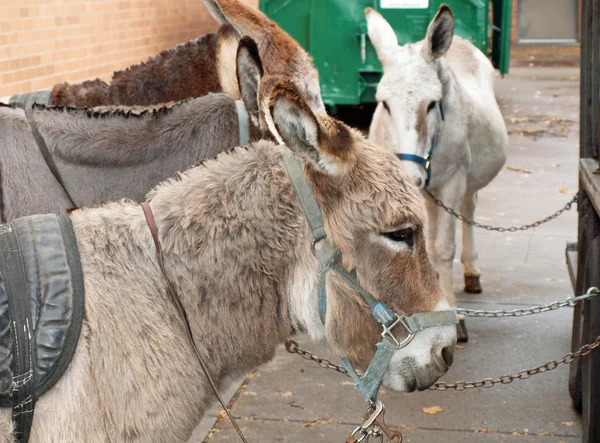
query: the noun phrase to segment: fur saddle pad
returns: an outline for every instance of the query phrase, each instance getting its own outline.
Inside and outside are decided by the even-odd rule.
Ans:
[[[15,424],[15,435],[19,441],[27,441],[36,400],[54,385],[68,368],[76,348],[81,329],[84,305],[84,291],[82,270],[74,231],[69,217],[49,214],[19,218],[8,224],[0,225],[0,407],[12,407]]]

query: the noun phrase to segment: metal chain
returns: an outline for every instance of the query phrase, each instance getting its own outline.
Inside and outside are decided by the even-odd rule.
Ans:
[[[533,375],[551,371],[555,369],[561,364],[568,364],[576,359],[589,354],[595,349],[600,347],[600,337],[599,335],[593,343],[582,346],[578,351],[567,354],[559,360],[553,360],[540,366],[520,371],[515,375],[506,375],[498,377],[494,379],[488,378],[476,381],[466,382],[461,381],[454,383],[439,382],[430,387],[429,390],[445,391],[451,389],[458,391],[463,391],[468,389],[481,388],[490,388],[497,384],[509,384],[518,379],[525,380],[529,378]]]
[[[541,220],[536,221],[536,222],[518,227],[496,227],[483,224],[471,219],[469,219],[458,213],[453,209],[445,205],[442,201],[438,199],[427,189],[425,189],[428,195],[433,199],[436,204],[458,219],[470,225],[490,231],[505,232],[512,232],[523,231],[540,226],[560,216],[562,213],[571,209],[574,203],[578,202],[578,195],[576,194],[564,207],[553,214]]]
[[[551,371],[555,369],[562,364],[568,364],[576,359],[587,355],[600,346],[600,336],[598,336],[594,342],[589,344],[583,345],[578,351],[566,354],[559,360],[553,360],[542,365],[532,368],[520,371],[515,375],[505,375],[495,378],[487,378],[480,380],[467,382],[459,381],[455,383],[438,382],[431,386],[429,390],[443,391],[450,390],[463,391],[468,389],[481,388],[490,388],[497,384],[509,384],[518,379],[525,380],[534,375]],[[301,349],[295,341],[291,340],[287,340],[285,345],[288,352],[297,354],[308,360],[317,362],[321,368],[331,369],[350,377],[346,369],[341,366],[332,363],[327,359],[318,357],[307,350]]]
[[[517,379],[523,380],[537,374],[553,370],[560,364],[570,363],[575,359],[588,354],[600,346],[600,335],[593,343],[582,346],[577,352],[567,354],[558,361],[554,360],[537,367],[521,371],[515,375],[505,375],[495,379],[489,378],[476,381],[450,383],[438,382],[428,389],[442,391],[450,389],[461,391],[467,389],[484,387],[489,388],[498,383],[508,384]],[[600,295],[600,289],[591,286],[584,295],[569,298],[564,301],[552,303],[535,307],[510,311],[489,311],[462,309],[458,309],[456,313],[478,317],[517,317],[551,311],[567,306],[571,307],[581,301]],[[317,362],[321,368],[334,370],[349,377],[348,371],[342,366],[335,364],[328,360],[317,356],[310,352],[299,347],[296,341],[288,339],[285,343],[286,350],[290,353],[297,354],[307,360]]]
[[[337,371],[345,375],[350,376],[347,371],[343,366],[337,365],[324,358],[321,358],[299,347],[298,343],[294,340],[288,339],[285,343],[286,350],[290,353],[294,353],[299,355],[305,359],[311,361],[318,363],[320,367],[327,369],[332,369]]]
[[[550,311],[565,307],[574,307],[578,302],[595,297],[600,295],[600,290],[595,287],[590,287],[584,295],[569,298],[563,301],[550,303],[550,304],[538,306],[530,308],[524,308],[507,311],[505,310],[498,310],[490,311],[458,308],[456,313],[467,316],[476,317],[498,318],[505,317],[519,317],[541,313]]]

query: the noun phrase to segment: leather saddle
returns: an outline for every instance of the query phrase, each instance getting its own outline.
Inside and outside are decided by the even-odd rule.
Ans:
[[[74,231],[70,220],[66,215],[60,216],[49,214],[19,218],[8,224],[0,224],[0,407],[12,408],[16,441],[28,442],[36,400],[51,388],[60,378],[68,367],[75,351],[81,329],[84,306],[84,288],[80,259]]]

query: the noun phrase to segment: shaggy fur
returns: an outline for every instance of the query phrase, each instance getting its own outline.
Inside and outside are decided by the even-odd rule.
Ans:
[[[281,158],[287,147],[261,140],[248,148],[237,148],[160,185],[148,195],[157,224],[167,273],[177,288],[190,320],[198,348],[216,382],[241,375],[271,359],[278,345],[297,328],[306,328],[313,319],[307,317],[304,306],[317,306],[314,290],[316,262],[310,251],[311,236]],[[127,200],[97,208],[76,210],[71,214],[80,250],[86,291],[84,329],[72,364],[57,386],[38,401],[30,442],[184,442],[215,399],[186,339],[183,325],[166,292],[166,284],[156,262],[153,242],[140,206]],[[332,140],[340,127],[348,134],[347,155],[353,162],[342,175],[328,175],[317,163],[305,162],[307,176],[323,209],[328,235],[342,249],[347,265],[356,266],[361,284],[398,312],[432,311],[443,297],[426,255],[422,231],[424,211],[418,190],[407,180],[395,156],[365,141],[359,133],[324,115],[310,115],[324,139]],[[380,329],[362,300],[335,276],[328,277],[327,340],[337,354],[347,356],[362,369],[374,353]],[[321,144],[307,146],[297,137],[296,128],[311,131],[301,115],[305,106],[290,85],[277,85],[271,101],[275,123],[291,150],[323,148]],[[405,361],[413,362],[393,374],[397,379],[419,370],[416,357],[429,358],[440,351],[438,347],[451,346],[455,337],[440,330],[425,349],[406,351]],[[380,238],[381,233],[409,223],[415,228],[415,244],[413,249],[394,253]],[[0,437],[9,442],[10,412],[4,409],[0,418]],[[442,368],[422,381],[426,387],[446,370]],[[301,294],[294,292],[298,288],[309,288]]]
[[[77,205],[91,205],[123,198],[141,201],[149,190],[159,182],[201,160],[212,157],[237,145],[239,141],[238,118],[233,96],[221,93],[208,95],[160,108],[145,108],[84,109],[35,106],[34,113],[36,123],[55,161],[68,190]],[[64,212],[70,205],[63,190],[54,178],[45,162],[22,110],[0,106],[0,132],[2,155],[0,159],[0,200],[3,204],[0,220],[9,221],[14,218],[35,213]],[[246,107],[250,115],[258,115],[258,92],[262,69],[251,38],[245,37],[240,43],[237,59],[240,79]],[[249,122],[251,140],[258,140],[263,134],[252,117]]]
[[[52,104],[80,107],[92,107],[100,105],[149,105],[182,100],[188,98],[201,96],[208,92],[225,92],[237,94],[237,85],[235,81],[235,54],[239,37],[233,26],[226,24],[220,27],[217,32],[205,35],[162,52],[143,63],[115,72],[110,85],[98,79],[71,85],[67,83],[55,85],[52,91]]]

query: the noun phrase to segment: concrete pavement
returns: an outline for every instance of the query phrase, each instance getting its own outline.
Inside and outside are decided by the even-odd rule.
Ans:
[[[516,67],[503,79],[497,78],[497,95],[509,128],[511,142],[507,166],[488,188],[480,193],[476,217],[479,221],[496,225],[519,225],[540,219],[561,208],[577,190],[579,69],[571,67],[525,66]],[[572,408],[567,388],[568,366],[563,366],[554,371],[510,384],[461,392],[428,392],[405,394],[383,391],[380,397],[387,407],[386,422],[392,427],[402,429],[406,443],[498,442],[581,442],[581,426],[579,417]],[[348,378],[333,371],[325,370],[294,355],[287,354],[282,347],[272,362],[260,368],[237,390],[231,409],[251,442],[343,442],[359,421],[366,406]],[[460,306],[481,309],[511,309],[564,299],[572,294],[564,257],[565,243],[576,239],[577,220],[575,208],[551,223],[525,232],[503,234],[476,230],[484,292],[477,296],[462,292],[462,271],[458,258],[455,267],[455,289]],[[512,373],[562,356],[570,350],[572,308],[544,314],[516,319],[467,319],[471,340],[457,350],[454,364],[443,381],[472,380]],[[207,437],[206,431],[216,419],[220,409],[215,408],[190,442],[236,441],[235,431],[226,419],[217,423]],[[326,357],[328,352],[300,337],[300,345]],[[423,408],[439,406],[442,410],[434,415],[425,413]]]

